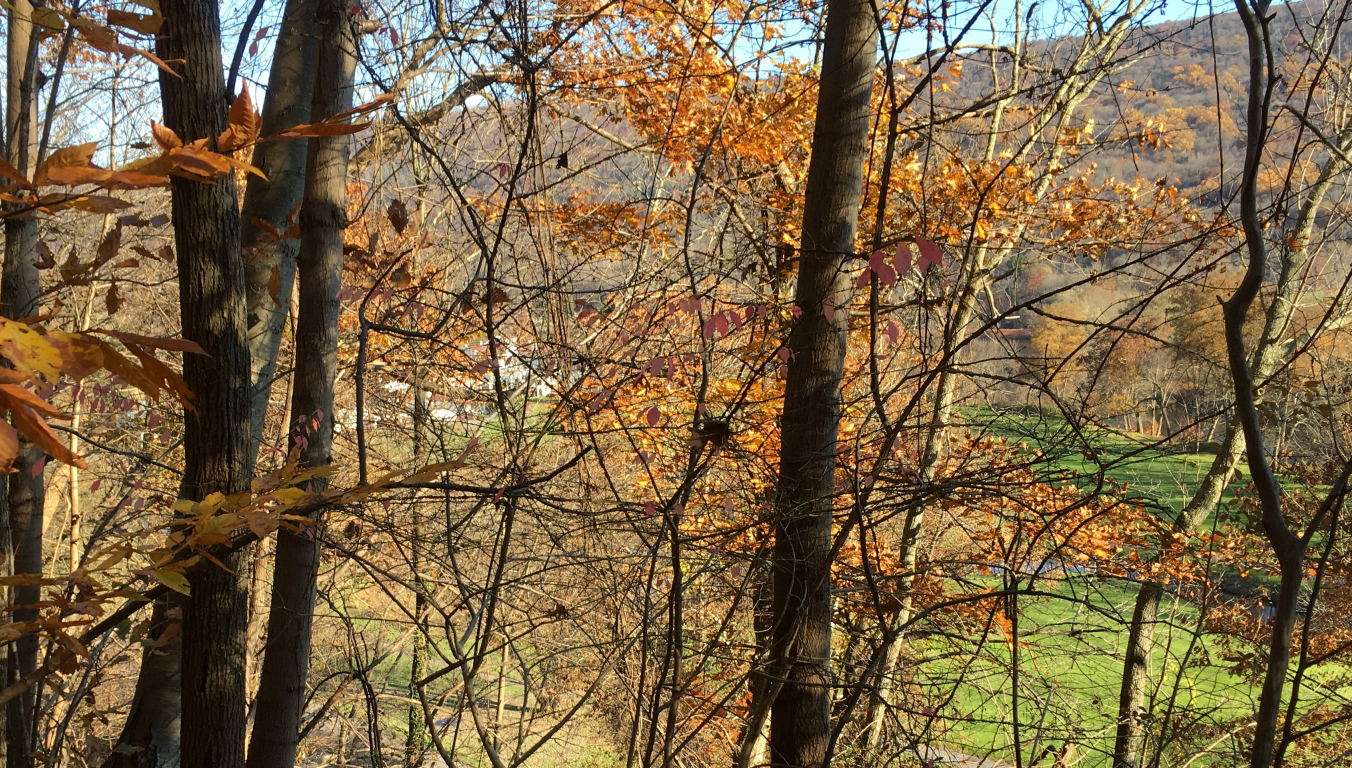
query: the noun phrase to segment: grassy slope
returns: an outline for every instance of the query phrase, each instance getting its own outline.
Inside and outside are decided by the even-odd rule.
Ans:
[[[1028,598],[1021,601],[1021,635],[1020,723],[1024,726],[1024,764],[1032,763],[1049,745],[1057,749],[1067,740],[1075,741],[1078,766],[1109,766],[1122,661],[1135,594],[1130,586],[1087,578],[1063,581],[1058,589],[1066,599]],[[1158,447],[1145,435],[1104,430],[1076,434],[1060,418],[980,411],[967,414],[972,430],[1027,443],[1030,447],[1047,450],[1050,466],[1075,472],[1088,479],[1099,474],[1129,486],[1130,491],[1163,516],[1171,517],[1187,502],[1191,491],[1209,467],[1214,454]],[[1258,689],[1251,681],[1231,674],[1223,657],[1229,652],[1213,637],[1195,635],[1197,612],[1191,604],[1166,598],[1161,607],[1151,667],[1155,718],[1169,718],[1171,728],[1209,734],[1202,742],[1216,751],[1195,760],[1193,766],[1230,765],[1234,748],[1243,748],[1242,734],[1234,745],[1227,727],[1256,709]],[[987,646],[981,662],[969,668],[963,683],[953,684],[954,667],[936,669],[933,684],[937,690],[953,691],[953,703],[939,714],[956,719],[944,742],[972,754],[1012,761],[1011,720],[1013,684],[1009,673],[1011,654],[1003,638]],[[1317,675],[1315,679],[1346,674],[1339,666]],[[929,657],[945,651],[937,643],[920,654]]]

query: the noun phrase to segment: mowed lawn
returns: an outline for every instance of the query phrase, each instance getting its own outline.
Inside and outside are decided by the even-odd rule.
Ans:
[[[1169,518],[1184,506],[1215,458],[1214,445],[1205,447],[1194,445],[1177,446],[1162,444],[1159,439],[1138,433],[1094,427],[1072,427],[1060,415],[1014,410],[1000,412],[987,408],[972,408],[964,414],[966,426],[973,434],[1007,438],[1010,442],[1026,443],[1029,448],[1044,451],[1049,469],[1070,471],[1089,481],[1100,475],[1129,487],[1129,493],[1160,514]],[[1232,489],[1227,489],[1222,501],[1233,498]],[[1238,470],[1246,471],[1242,460]]]
[[[954,658],[968,659],[962,667],[940,663],[919,666],[926,678],[914,681],[931,694],[929,702],[906,715],[921,729],[934,716],[928,731],[936,743],[970,756],[1014,763],[1013,714],[1017,705],[1024,765],[1048,765],[1072,742],[1066,758],[1078,766],[1110,766],[1124,653],[1136,590],[1131,584],[1081,575],[1041,582],[1037,589],[1057,596],[1020,598],[1018,704],[1013,678],[1014,649],[1007,634],[991,633],[972,662],[975,638],[931,635],[914,652],[930,660],[962,649]],[[1187,734],[1195,753],[1165,755],[1164,764],[1229,765],[1244,744],[1233,728],[1256,711],[1258,682],[1232,673],[1234,664],[1225,660],[1235,652],[1216,637],[1197,634],[1198,614],[1193,604],[1166,596],[1161,606],[1150,668],[1154,729]],[[968,429],[976,436],[992,435],[1042,451],[1048,472],[1067,471],[1090,483],[1101,476],[1127,486],[1129,494],[1171,521],[1209,469],[1215,453],[1165,445],[1145,435],[1099,428],[1073,428],[1056,415],[975,409],[965,414]],[[1346,667],[1334,666],[1313,676],[1345,686]]]
[[[1130,587],[1086,576],[1041,584],[1040,590],[1054,592],[1057,597],[1024,597],[1020,600],[1018,709],[1024,765],[1051,765],[1052,757],[1070,743],[1075,765],[1110,766],[1123,654],[1135,593]],[[1200,735],[1204,746],[1219,750],[1212,759],[1202,755],[1193,766],[1228,765],[1231,757],[1223,736],[1256,707],[1258,689],[1250,681],[1232,674],[1223,658],[1229,652],[1213,637],[1195,635],[1197,611],[1189,604],[1166,597],[1162,604],[1151,665],[1153,711],[1160,727],[1167,716],[1170,729]],[[960,658],[969,659],[963,665],[933,664],[921,666],[926,678],[916,680],[921,689],[950,703],[929,710],[938,717],[932,728],[936,742],[971,756],[1013,763],[1014,712],[1013,651],[1009,636],[995,632],[971,662],[974,640],[963,640]],[[954,638],[931,638],[914,652],[930,659],[957,650]],[[919,724],[926,719],[924,709],[909,715]],[[1166,755],[1164,764],[1175,765],[1179,754]]]

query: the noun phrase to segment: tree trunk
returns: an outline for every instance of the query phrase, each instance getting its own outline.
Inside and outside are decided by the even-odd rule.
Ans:
[[[181,704],[181,636],[175,627],[175,636],[161,648],[147,647],[142,653],[142,662],[132,703],[124,727],[114,751],[103,764],[102,768],[177,768],[180,764]],[[177,624],[182,612],[182,599],[176,592],[155,602],[147,637],[158,640],[166,629]]]
[[[271,562],[276,539],[270,538],[259,542],[253,551],[249,566],[249,617],[247,629],[246,681],[246,710],[251,732],[257,704],[257,694],[261,670],[261,663],[266,637],[265,633],[268,611],[264,593],[270,591],[268,572]],[[246,739],[246,753],[249,744]]]
[[[300,307],[296,330],[296,356],[290,425],[302,424],[290,437],[305,467],[329,464],[333,430],[333,395],[337,361],[339,304],[338,296],[342,267],[343,232],[346,226],[346,178],[349,150],[347,136],[310,139],[304,200],[300,214],[302,236],[298,262]],[[305,696],[320,544],[312,530],[299,533],[279,530],[266,648],[248,764],[250,768],[289,768],[294,765]],[[349,6],[337,0],[322,0],[318,10],[319,50],[312,114],[326,117],[349,109],[352,101],[356,51]],[[311,486],[318,490],[325,481],[317,478]]]
[[[1162,592],[1159,584],[1148,582],[1142,585],[1138,592],[1125,654],[1124,672],[1119,697],[1119,708],[1114,757],[1115,766],[1137,766],[1141,764],[1145,739],[1145,708],[1150,658],[1153,651],[1153,634]]]
[[[5,158],[25,175],[31,175],[35,149],[33,81],[36,69],[36,42],[32,35],[32,4],[27,0],[17,0],[10,9],[8,30],[5,144]],[[13,574],[43,573],[43,525],[44,487],[41,463],[46,455],[20,434],[19,455],[7,480],[7,516],[11,534]],[[33,217],[5,218],[4,266],[0,284],[0,314],[13,320],[38,314],[37,225]],[[6,715],[6,764],[11,768],[26,768],[32,765],[34,692],[31,688],[9,703]],[[36,669],[39,646],[38,633],[27,633],[18,640],[9,659],[12,675],[21,677]],[[24,585],[12,588],[10,595],[12,606],[32,605],[40,599],[40,586]],[[23,622],[37,619],[37,609],[19,607],[12,612],[12,621]]]
[[[1248,0],[1235,0],[1248,39],[1249,77],[1244,174],[1240,190],[1241,218],[1248,258],[1243,280],[1223,306],[1227,355],[1236,399],[1235,414],[1244,431],[1249,472],[1261,506],[1263,531],[1280,565],[1280,586],[1274,610],[1267,667],[1260,697],[1250,758],[1251,768],[1268,768],[1273,758],[1300,591],[1307,542],[1291,531],[1281,509],[1281,486],[1267,461],[1250,367],[1243,334],[1247,313],[1261,287],[1267,255],[1257,196],[1258,177],[1262,166],[1271,107],[1272,43],[1269,28],[1269,0],[1259,0],[1251,6]]]
[[[281,327],[286,315],[274,302],[269,287],[272,266],[277,264],[282,284],[276,295],[286,307],[294,271],[295,239],[273,244],[265,240],[255,218],[271,223],[280,233],[288,230],[287,216],[300,197],[304,176],[305,142],[289,140],[259,144],[252,163],[267,175],[267,181],[252,176],[246,190],[243,213],[231,226],[238,231],[244,263],[221,274],[243,271],[250,317],[264,318],[249,323],[248,347],[252,361],[248,394],[259,410],[250,413],[250,451],[256,451],[254,425],[261,425],[267,407]],[[119,743],[128,747],[123,753],[113,753],[103,768],[164,767],[178,765],[181,702],[179,689],[182,635],[178,635],[162,648],[145,650],[134,700]],[[262,110],[262,136],[273,135],[293,125],[308,122],[314,75],[314,0],[288,0]],[[166,613],[182,610],[176,597],[156,607],[157,627]],[[225,103],[223,79],[218,97],[202,106]],[[243,482],[252,474],[252,453]],[[173,7],[168,13],[177,14],[180,3],[168,3]],[[233,179],[220,181],[234,188]],[[263,332],[274,328],[276,337]],[[197,16],[207,12],[199,7]],[[172,42],[174,46],[192,45]]]
[[[736,768],[759,768],[770,764],[769,741],[769,709],[775,697],[776,688],[772,679],[758,670],[753,670],[747,681],[750,697],[750,716],[741,735]],[[752,616],[753,643],[758,653],[771,649],[773,644],[774,612],[772,585],[769,579],[757,579],[752,600]]]
[[[251,358],[251,382],[253,389],[252,428],[255,441],[261,441],[277,360],[277,356],[292,293],[299,239],[286,237],[277,243],[255,220],[265,222],[280,234],[291,228],[288,219],[301,200],[304,189],[307,148],[306,140],[290,139],[262,143],[255,149],[252,162],[267,178],[251,177],[246,189],[241,216],[241,250],[244,260],[248,293],[247,323]],[[261,136],[271,136],[295,125],[309,123],[315,77],[315,13],[317,0],[288,0],[274,55],[261,116]],[[274,271],[276,276],[276,296],[272,295]]]
[[[1333,151],[1326,161],[1319,176],[1302,201],[1292,239],[1303,247],[1283,248],[1275,290],[1265,314],[1264,327],[1251,361],[1251,379],[1261,384],[1276,372],[1283,361],[1284,341],[1294,312],[1296,300],[1307,284],[1305,271],[1310,253],[1308,242],[1327,193],[1348,167],[1339,154]],[[1147,684],[1136,677],[1146,671],[1144,660],[1148,658],[1152,641],[1154,614],[1148,603],[1153,600],[1157,609],[1159,597],[1158,587],[1146,584],[1139,592],[1130,630],[1119,702],[1117,738],[1114,753],[1114,768],[1136,768],[1142,764],[1144,735],[1138,731],[1142,726]],[[1246,450],[1246,442],[1239,418],[1229,418],[1221,447],[1204,477],[1174,523],[1174,530],[1187,535],[1198,530],[1214,511]],[[1339,144],[1344,153],[1352,149],[1352,129],[1340,135]],[[1136,646],[1142,642],[1146,644],[1144,651]],[[1145,625],[1138,623],[1138,618],[1145,618]]]
[[[408,693],[410,700],[406,711],[405,768],[420,768],[430,743],[425,716],[422,707],[423,694],[419,689],[419,682],[424,675],[428,648],[427,594],[429,585],[423,579],[421,550],[426,546],[424,529],[418,504],[414,503],[410,507],[413,523],[412,537],[409,548],[411,569],[415,588],[413,637],[411,643],[411,660]],[[424,380],[425,368],[416,365],[413,372],[414,385],[410,388],[413,396],[412,411],[413,426],[412,443],[412,466],[423,466],[427,463],[425,435],[429,404],[418,384]],[[508,640],[504,635],[502,657],[498,672],[495,731],[500,734],[502,728],[506,663],[509,645]]]
[[[781,461],[775,532],[773,669],[784,682],[772,705],[770,744],[772,766],[814,768],[828,764],[831,699],[831,642],[830,547],[841,385],[850,299],[845,260],[854,252],[867,149],[871,94],[876,58],[876,25],[871,5],[861,0],[834,0],[828,6],[816,121],[807,180],[796,304],[803,312],[789,336],[790,357],[783,409]]]
[[[209,184],[177,177],[172,179],[172,214],[177,252],[183,336],[200,344],[206,355],[185,355],[183,378],[193,393],[195,410],[185,413],[185,468],[179,495],[196,500],[214,492],[231,493],[249,489],[254,460],[251,426],[250,362],[245,323],[246,294],[244,269],[240,253],[240,221],[234,174],[227,174]],[[244,765],[247,599],[244,552],[222,557],[223,568],[204,569],[190,575],[191,593],[183,602],[182,697],[182,764],[190,768],[236,768]],[[164,20],[156,52],[165,61],[183,60],[180,78],[161,72],[160,83],[166,125],[187,142],[206,137],[211,145],[227,125],[228,98],[222,74],[219,5],[209,0],[173,0],[162,3]]]

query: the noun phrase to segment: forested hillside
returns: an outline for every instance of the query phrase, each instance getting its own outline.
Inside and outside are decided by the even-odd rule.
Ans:
[[[387,768],[777,768],[880,767],[1325,768],[1352,763],[1352,519],[1346,508],[1352,426],[1347,188],[1352,168],[1352,3],[1238,1],[1185,16],[1162,0],[901,2],[738,0],[247,0],[13,0],[3,5],[6,72],[0,166],[4,251],[0,290],[0,585],[5,606],[0,758],[6,768]]]

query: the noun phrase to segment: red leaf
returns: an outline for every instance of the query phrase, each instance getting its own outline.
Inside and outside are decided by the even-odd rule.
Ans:
[[[661,417],[661,412],[658,406],[654,406],[646,411],[644,419],[650,427],[656,426]]]
[[[898,274],[887,262],[884,252],[880,250],[874,253],[870,259],[870,269],[878,275],[879,284],[886,286],[891,286],[897,282]]]
[[[861,289],[869,285],[871,274],[877,274],[880,285],[891,286],[896,282],[897,272],[887,263],[885,251],[877,250],[870,257],[867,268],[860,276],[855,287]]]
[[[942,252],[938,245],[927,239],[920,237],[916,237],[915,242],[920,251],[920,257],[917,265],[922,273],[926,273],[931,266],[942,266]]]
[[[702,337],[706,340],[712,340],[716,332],[716,326],[713,318],[711,317],[704,322],[702,330]]]
[[[836,309],[832,302],[828,300],[823,302],[822,310],[825,317],[829,322],[834,322]]]
[[[34,463],[31,469],[31,474],[33,478],[40,477],[43,473],[47,459],[44,455]]]
[[[908,245],[903,241],[897,243],[893,261],[896,272],[899,277],[905,276],[910,271],[913,261],[913,253]]]
[[[728,321],[726,315],[723,313],[718,313],[711,319],[713,320],[715,329],[719,335],[726,335],[728,331]]]

